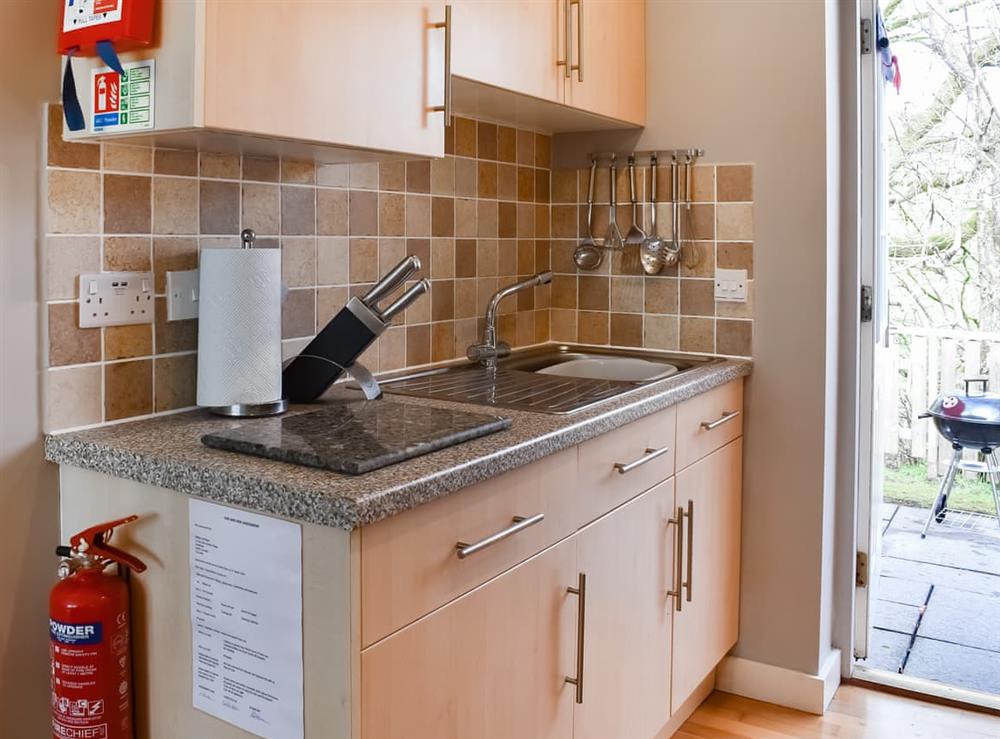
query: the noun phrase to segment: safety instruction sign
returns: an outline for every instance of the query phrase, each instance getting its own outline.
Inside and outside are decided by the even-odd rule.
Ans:
[[[64,0],[63,21],[63,31],[68,32],[81,29],[120,21],[122,17],[122,0]]]
[[[92,69],[91,94],[91,131],[96,132],[121,132],[154,128],[155,76],[155,61],[151,59],[123,63],[124,76],[107,67]]]

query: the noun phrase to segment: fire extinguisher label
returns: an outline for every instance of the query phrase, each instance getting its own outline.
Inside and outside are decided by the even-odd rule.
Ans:
[[[107,67],[92,69],[91,88],[91,130],[95,132],[121,132],[154,128],[155,78],[155,60],[149,59],[133,62],[126,62],[122,64],[125,74],[121,75]]]
[[[98,622],[82,624],[70,624],[50,619],[50,631],[51,639],[62,644],[77,646],[82,645],[92,645],[102,643],[102,624]]]
[[[102,25],[120,21],[122,17],[122,0],[64,0],[63,19],[63,31],[67,32],[89,27]]]

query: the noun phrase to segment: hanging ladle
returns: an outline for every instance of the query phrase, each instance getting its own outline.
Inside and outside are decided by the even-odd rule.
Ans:
[[[587,232],[584,239],[575,249],[573,255],[574,262],[579,269],[590,271],[597,269],[603,261],[604,253],[596,244],[593,237],[593,199],[597,162],[595,158],[590,166],[587,200]]]
[[[662,257],[662,253],[665,248],[665,242],[658,236],[657,215],[657,189],[658,161],[655,153],[650,160],[650,175],[651,179],[650,192],[651,205],[650,222],[650,234],[643,240],[640,250],[640,261],[643,271],[649,275],[658,274],[664,266]]]

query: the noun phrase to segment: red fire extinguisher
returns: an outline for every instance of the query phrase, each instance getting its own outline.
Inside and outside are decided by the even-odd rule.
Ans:
[[[94,526],[73,536],[68,547],[57,547],[57,554],[64,557],[59,566],[59,580],[50,593],[50,656],[51,662],[52,736],[56,739],[133,739],[129,589],[126,580],[107,568],[115,563],[124,571],[143,572],[147,566],[135,557],[108,545],[115,527],[134,521],[138,516],[132,516]]]

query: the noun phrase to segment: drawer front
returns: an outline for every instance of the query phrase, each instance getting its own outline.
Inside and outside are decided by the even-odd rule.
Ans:
[[[668,408],[586,442],[579,447],[579,475],[581,494],[577,512],[580,526],[593,520],[671,476],[674,470],[676,418],[675,408]]]
[[[677,470],[682,469],[742,435],[743,425],[743,380],[739,379],[721,386],[680,404],[677,413]]]
[[[361,529],[361,643],[366,647],[532,556],[575,530],[574,506],[577,468],[577,451],[574,447]],[[472,545],[460,553],[457,543]]]

